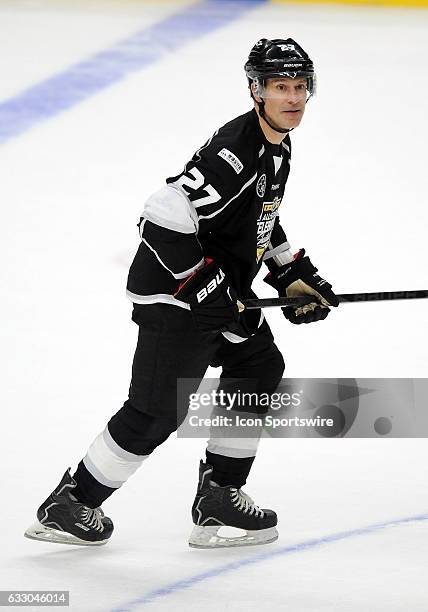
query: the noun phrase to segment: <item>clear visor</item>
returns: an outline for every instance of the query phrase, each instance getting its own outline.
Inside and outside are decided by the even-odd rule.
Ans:
[[[255,81],[254,93],[258,96],[264,99],[285,99],[291,96],[298,99],[307,100],[310,96],[315,94],[315,75],[311,76],[312,83],[311,92],[309,89],[309,79],[305,77],[287,77],[269,78],[264,83],[260,81]]]

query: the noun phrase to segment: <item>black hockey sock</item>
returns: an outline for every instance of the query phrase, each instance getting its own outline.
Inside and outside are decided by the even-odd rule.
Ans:
[[[91,508],[99,507],[109,496],[118,489],[106,486],[97,481],[87,469],[81,460],[73,477],[73,478],[77,483],[77,487],[72,490],[72,495],[80,502]]]
[[[206,455],[207,463],[213,467],[213,472],[211,478],[214,482],[221,486],[232,486],[238,488],[244,487],[255,457],[239,458],[228,457],[206,451]]]

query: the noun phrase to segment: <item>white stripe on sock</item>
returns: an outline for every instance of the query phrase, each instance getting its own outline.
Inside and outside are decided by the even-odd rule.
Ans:
[[[141,465],[147,456],[139,456],[122,449],[115,442],[106,428],[106,430],[98,435],[90,446],[86,455],[83,461],[88,470],[98,481],[107,486],[116,488],[122,485]]]

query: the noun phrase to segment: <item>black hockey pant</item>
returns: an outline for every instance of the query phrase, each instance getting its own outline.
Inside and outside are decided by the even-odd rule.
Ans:
[[[139,336],[133,363],[132,376],[128,399],[90,446],[86,455],[80,462],[74,476],[78,485],[74,495],[89,507],[97,507],[128,479],[149,455],[173,433],[185,416],[187,407],[177,405],[177,378],[195,379],[195,392],[209,365],[222,368],[221,379],[245,379],[251,381],[251,390],[260,393],[273,393],[280,382],[284,369],[284,362],[265,320],[253,336],[243,342],[232,343],[220,334],[202,333],[195,328],[190,311],[166,304],[156,305],[134,306],[133,319],[139,326]],[[244,485],[256,453],[258,440],[235,439],[237,440],[218,439],[208,441],[207,462],[214,467],[212,479],[222,486],[229,485],[240,487]]]

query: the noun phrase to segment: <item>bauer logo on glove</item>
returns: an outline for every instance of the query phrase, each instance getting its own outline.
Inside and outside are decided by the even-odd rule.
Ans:
[[[222,269],[220,267],[219,271],[211,281],[196,294],[197,299],[199,303],[201,302],[221,284],[225,278],[225,275]]]
[[[237,295],[235,291],[230,285],[226,275],[219,265],[212,260],[206,259],[205,264],[185,280],[180,286],[174,297],[189,304],[195,324],[202,331],[211,331],[215,332],[228,330],[230,326],[236,324],[239,319],[239,311],[237,303]]]

